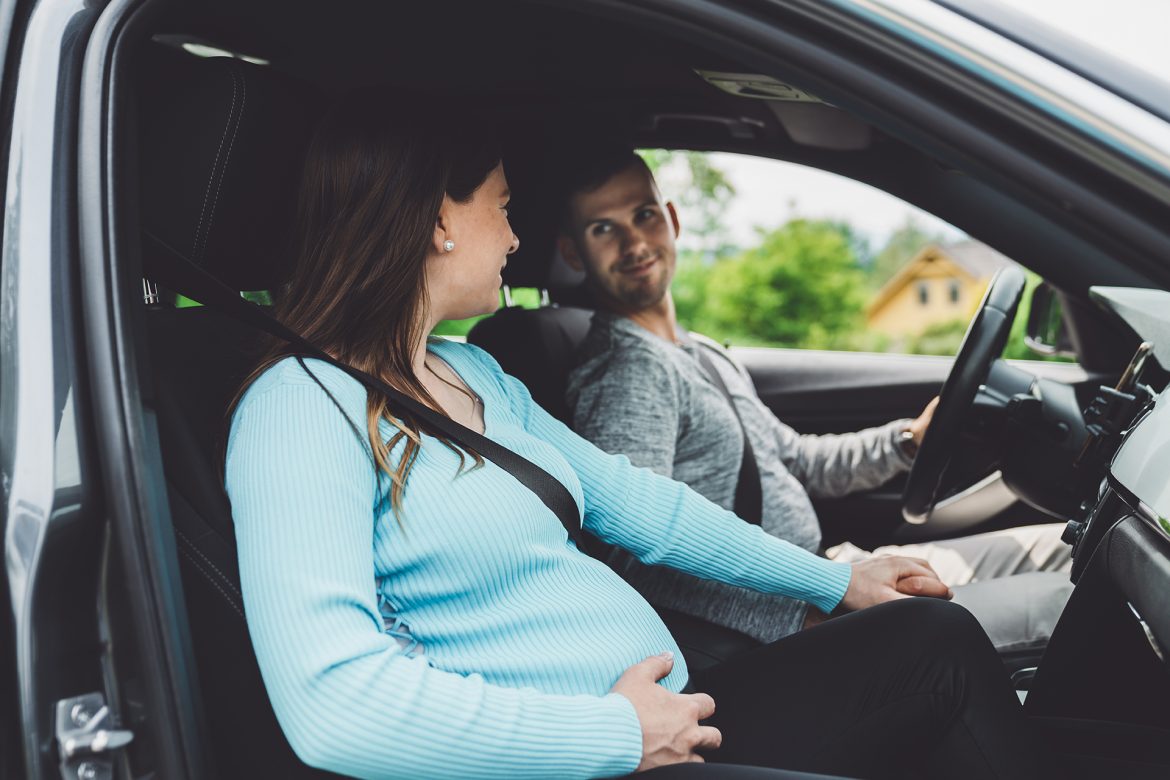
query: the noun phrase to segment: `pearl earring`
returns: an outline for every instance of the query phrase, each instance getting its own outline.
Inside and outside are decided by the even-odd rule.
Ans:
[[[455,247],[455,242],[449,239],[444,242],[443,247],[446,252],[451,252]]]

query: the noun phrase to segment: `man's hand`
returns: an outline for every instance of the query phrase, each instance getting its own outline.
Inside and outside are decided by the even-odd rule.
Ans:
[[[688,762],[704,762],[695,750],[719,748],[722,740],[720,732],[713,727],[699,725],[699,721],[709,717],[714,713],[715,703],[711,696],[702,693],[688,694],[674,694],[657,683],[673,669],[673,655],[668,653],[650,657],[626,670],[611,689],[611,693],[618,693],[624,696],[634,705],[642,730],[643,757],[636,771],[644,771],[658,766]]]
[[[952,591],[940,581],[936,573],[925,560],[898,556],[877,556],[852,564],[852,576],[846,593],[841,603],[846,609],[856,610],[892,600],[914,596],[926,596],[949,599],[953,596]]]
[[[918,417],[910,424],[908,429],[912,435],[915,447],[920,446],[926,431],[929,426],[940,398],[936,396],[927,405]]]

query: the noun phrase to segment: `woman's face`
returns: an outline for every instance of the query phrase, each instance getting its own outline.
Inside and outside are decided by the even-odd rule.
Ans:
[[[508,256],[518,248],[519,242],[509,225],[507,208],[510,192],[501,163],[495,168],[467,202],[459,203],[445,197],[436,226],[434,252],[428,263],[428,287],[432,316],[437,319],[461,319],[495,311],[499,304],[499,290],[502,283],[502,271]],[[444,244],[449,240],[455,243],[449,252]]]

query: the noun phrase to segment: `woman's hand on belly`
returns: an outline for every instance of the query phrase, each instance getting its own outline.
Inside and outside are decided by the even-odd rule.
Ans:
[[[696,751],[718,748],[723,740],[720,732],[714,727],[698,725],[700,721],[714,714],[715,704],[711,696],[703,693],[675,694],[657,683],[673,669],[673,653],[664,654],[650,657],[626,670],[610,691],[623,695],[633,704],[642,729],[642,759],[636,771],[643,771],[662,765],[704,761]]]

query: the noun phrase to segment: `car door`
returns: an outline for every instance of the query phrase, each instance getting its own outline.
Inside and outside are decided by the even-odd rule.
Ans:
[[[4,606],[0,615],[0,775],[11,778],[24,773],[23,744],[17,663],[16,626],[17,603],[13,600],[7,572],[0,579],[0,601]],[[12,412],[12,401],[10,341],[2,335],[6,329],[0,330],[0,455],[3,459],[4,504],[0,511],[0,530],[4,530],[6,552],[8,545],[8,521],[12,514],[8,503],[11,487],[9,467],[13,462],[9,451],[15,432],[11,427],[16,418]],[[19,13],[17,0],[3,0],[0,4],[0,128],[10,128],[14,93],[14,69],[4,67],[9,58],[10,41],[20,41],[27,18],[27,7]],[[0,257],[0,278],[8,282],[3,270],[8,267],[6,251]],[[0,302],[0,319],[8,321],[9,307]],[[7,157],[0,153],[0,171],[7,170]],[[0,137],[0,148],[7,147],[8,135],[5,131]],[[10,236],[5,222],[0,228],[6,241]],[[0,174],[0,187],[4,187],[6,176]]]
[[[160,633],[179,636],[169,598],[181,601],[181,592],[153,585],[166,567],[138,550],[154,541],[125,522],[125,505],[119,505],[126,457],[116,449],[132,435],[110,405],[110,356],[99,349],[108,325],[101,302],[113,300],[103,282],[106,167],[101,151],[108,126],[113,37],[127,4],[100,5],[76,0],[46,0],[36,3],[0,3],[0,47],[7,47],[3,75],[3,127],[11,129],[3,160],[6,190],[0,302],[0,466],[4,486],[5,594],[12,607],[1,624],[3,677],[0,683],[0,774],[25,777],[198,776],[198,750],[184,743],[197,738],[183,657],[158,640]]]
[[[94,612],[104,539],[92,485],[92,461],[85,456],[84,412],[79,394],[72,264],[77,255],[71,187],[76,171],[76,78],[84,52],[85,34],[96,18],[96,11],[80,2],[42,3],[30,11],[31,4],[7,2],[0,6],[0,47],[4,47],[3,108],[10,132],[4,160],[6,188],[0,312],[0,464],[3,475],[6,583],[12,644],[6,644],[5,682],[13,695],[0,696],[6,722],[3,755],[8,768],[22,768],[27,777],[46,777],[56,774],[57,702],[66,702],[70,726],[110,727],[96,702],[102,697],[101,638]],[[82,694],[98,694],[82,704]]]

